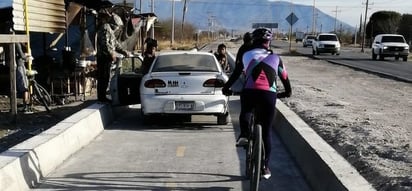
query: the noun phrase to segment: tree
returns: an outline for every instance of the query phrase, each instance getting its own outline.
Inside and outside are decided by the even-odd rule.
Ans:
[[[412,43],[412,14],[403,14],[399,24],[398,31],[399,34],[403,35],[407,42],[410,44]]]
[[[401,18],[401,14],[397,12],[391,11],[378,11],[371,15],[370,19],[366,27],[366,38],[370,38],[371,39],[377,35],[386,33],[395,34],[398,32],[398,29]]]

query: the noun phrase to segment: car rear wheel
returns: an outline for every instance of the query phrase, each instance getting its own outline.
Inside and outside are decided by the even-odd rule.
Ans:
[[[146,115],[142,112],[144,111],[141,111],[141,117],[143,126],[144,125],[150,125],[154,123],[154,117],[150,115]]]
[[[228,112],[224,114],[219,114],[217,117],[217,124],[220,125],[224,125],[228,124],[229,118],[229,114]]]
[[[316,51],[312,49],[312,55],[315,55],[316,52],[314,52]]]
[[[372,60],[376,60],[377,59],[377,55],[375,54],[373,50],[372,51]]]
[[[403,58],[403,62],[404,60],[405,62],[408,60],[408,56],[404,56]]]

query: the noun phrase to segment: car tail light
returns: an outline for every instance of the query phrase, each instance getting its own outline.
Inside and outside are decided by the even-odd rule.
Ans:
[[[161,88],[166,87],[166,83],[162,80],[158,79],[151,79],[147,81],[145,81],[144,86],[144,87],[149,88]]]
[[[203,83],[203,87],[223,87],[225,83],[222,79],[209,79],[207,80]]]

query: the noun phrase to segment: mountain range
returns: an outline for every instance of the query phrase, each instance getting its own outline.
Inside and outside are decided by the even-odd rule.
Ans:
[[[233,0],[229,1],[223,0],[187,0],[185,18],[185,23],[190,23],[195,26],[200,30],[207,31],[212,31],[224,29],[228,31],[240,31],[238,32],[251,31],[253,23],[278,23],[278,32],[287,33],[290,29],[290,24],[286,19],[292,12],[298,18],[297,22],[292,25],[292,31],[312,32],[313,6],[307,5],[294,4],[284,1],[252,0]],[[172,17],[172,6],[174,1],[174,14],[176,23],[183,20],[183,14],[184,0],[153,0],[154,8],[154,12],[157,16],[160,23],[163,20],[170,20]],[[315,9],[316,32],[329,32],[334,31],[336,25],[336,30],[354,31],[356,23],[348,24],[340,21],[316,8]],[[142,8],[142,13],[151,12],[151,1],[139,1],[143,3],[140,5],[138,0],[136,0],[136,8]],[[115,4],[124,2],[124,0],[110,0]]]

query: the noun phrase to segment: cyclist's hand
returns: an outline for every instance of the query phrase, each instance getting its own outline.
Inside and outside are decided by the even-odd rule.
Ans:
[[[223,87],[222,89],[222,93],[227,96],[232,95],[233,92],[228,88],[227,87]]]

